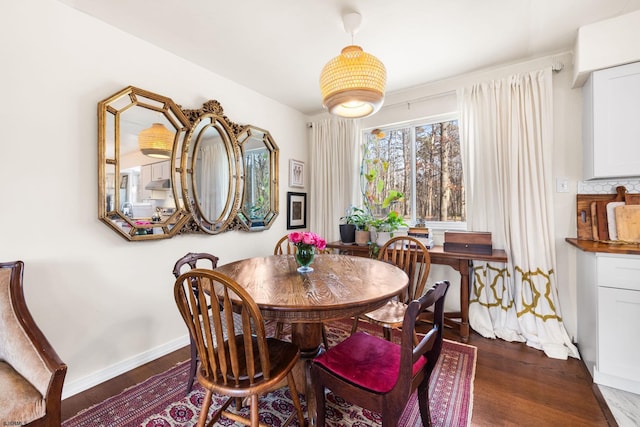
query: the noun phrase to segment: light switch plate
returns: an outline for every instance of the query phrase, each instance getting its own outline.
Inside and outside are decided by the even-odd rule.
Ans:
[[[564,177],[557,177],[556,180],[556,192],[561,193],[565,193],[569,192],[569,182],[568,178]]]

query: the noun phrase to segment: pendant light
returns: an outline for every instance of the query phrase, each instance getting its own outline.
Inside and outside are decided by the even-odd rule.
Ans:
[[[323,105],[332,114],[349,118],[359,118],[371,115],[378,111],[383,104],[386,81],[386,70],[384,64],[374,56],[366,52],[359,46],[353,45],[353,37],[359,28],[361,21],[361,15],[356,12],[350,12],[343,16],[344,29],[352,35],[352,45],[343,48],[341,54],[328,62],[323,69],[320,76],[320,86]]]
[[[171,157],[174,139],[174,133],[169,130],[161,123],[153,123],[151,127],[143,130],[138,135],[138,142],[140,151],[145,155],[154,158],[167,159]]]

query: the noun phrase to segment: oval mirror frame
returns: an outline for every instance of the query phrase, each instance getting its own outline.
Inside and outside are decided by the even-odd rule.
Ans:
[[[240,203],[241,178],[239,161],[240,151],[233,129],[224,116],[213,113],[201,113],[192,123],[181,151],[181,182],[184,201],[195,223],[202,232],[209,234],[218,234],[227,230],[234,219]]]
[[[238,143],[241,148],[241,154],[243,173],[242,201],[237,214],[238,221],[245,230],[252,231],[261,231],[269,229],[279,213],[279,148],[268,131],[254,126],[248,125],[241,130],[238,136]]]
[[[190,122],[179,106],[169,98],[131,86],[98,103],[98,217],[127,240],[152,240],[172,237],[186,224],[190,217],[182,202],[182,192],[179,185],[176,154],[190,126]],[[163,163],[167,175],[157,191],[163,201],[160,205],[142,202],[154,197],[145,193],[141,176],[143,167],[157,161],[156,155],[169,159]],[[168,136],[166,142],[171,148],[148,148],[145,155],[138,146],[140,131],[154,126],[159,125]],[[169,141],[171,132],[174,140]]]

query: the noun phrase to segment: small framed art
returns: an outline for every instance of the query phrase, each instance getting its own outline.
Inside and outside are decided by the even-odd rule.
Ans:
[[[307,217],[306,198],[307,194],[298,192],[287,192],[287,229],[291,229],[306,228]]]
[[[292,159],[290,159],[289,164],[289,187],[297,187],[304,188],[304,175],[305,177],[304,168],[304,162]]]

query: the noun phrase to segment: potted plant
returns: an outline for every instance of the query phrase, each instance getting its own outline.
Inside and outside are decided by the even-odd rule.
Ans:
[[[355,234],[355,243],[362,246],[367,245],[370,239],[369,225],[373,219],[369,212],[363,209],[358,208],[354,208],[354,214],[352,220],[356,227]]]
[[[340,220],[341,222],[339,226],[340,228],[340,238],[342,243],[346,244],[350,244],[355,243],[355,234],[356,226],[355,222],[358,214],[354,209],[360,209],[353,206],[351,206],[345,210],[345,216],[341,217]]]
[[[408,226],[398,212],[394,211],[389,211],[389,213],[384,217],[376,219],[371,222],[371,227],[376,230],[376,242],[380,247],[388,240],[393,237],[393,233],[401,227]]]

